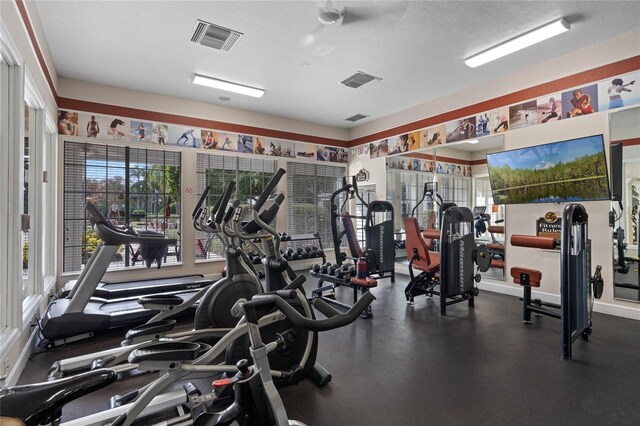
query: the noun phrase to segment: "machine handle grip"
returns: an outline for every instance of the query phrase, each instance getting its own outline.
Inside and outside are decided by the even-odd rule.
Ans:
[[[320,298],[318,298],[314,300],[313,305],[315,309],[316,309],[328,318],[331,318],[337,314],[339,314],[339,312],[326,302]]]
[[[193,211],[192,216],[193,220],[197,219],[200,215],[202,211],[202,205],[204,202],[211,188],[207,184],[204,191],[200,197]]]
[[[215,224],[220,224],[224,215],[226,207],[228,203],[235,188],[236,182],[231,180],[225,191],[218,201],[220,203],[216,212],[215,219]]]
[[[286,174],[286,170],[280,168],[274,175],[260,195],[258,199],[253,208],[256,212],[260,211],[260,210],[269,197],[270,194],[274,191],[278,184],[281,178]]]
[[[359,300],[344,314],[337,313],[330,318],[319,320],[310,319],[303,316],[285,300],[275,295],[256,295],[249,301],[244,304],[245,310],[262,306],[274,305],[279,310],[295,325],[311,331],[325,331],[338,328],[346,325],[356,320],[362,312],[375,298],[369,291],[359,298]],[[247,315],[248,320],[251,315]]]
[[[517,234],[512,234],[510,239],[511,245],[516,246],[535,248],[553,250],[561,244],[558,240],[551,237],[547,237],[527,235]]]
[[[227,210],[225,215],[223,219],[221,220],[225,223],[228,223],[231,219],[234,213],[236,207],[230,206]]]

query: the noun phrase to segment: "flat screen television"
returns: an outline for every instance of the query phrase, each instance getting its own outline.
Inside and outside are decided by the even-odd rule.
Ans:
[[[577,202],[610,199],[610,194],[603,135],[596,135],[496,153],[486,155],[494,204],[558,203],[563,202]]]

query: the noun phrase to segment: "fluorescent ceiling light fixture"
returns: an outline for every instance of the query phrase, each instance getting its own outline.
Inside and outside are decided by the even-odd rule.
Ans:
[[[215,78],[195,74],[193,78],[192,83],[231,92],[245,95],[258,98],[262,97],[264,93],[263,89],[256,88],[231,82]]]
[[[570,24],[563,18],[561,18],[503,43],[471,57],[465,60],[465,64],[472,68],[479,66],[517,51],[540,42],[567,31],[571,28]]]
[[[475,144],[479,143],[479,140],[477,139],[471,139],[466,142],[469,144]]]

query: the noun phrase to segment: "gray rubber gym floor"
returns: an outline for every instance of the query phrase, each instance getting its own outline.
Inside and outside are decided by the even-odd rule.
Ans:
[[[560,322],[552,317],[534,318],[531,327],[521,324],[521,303],[517,298],[486,292],[480,293],[472,310],[464,303],[450,306],[446,317],[440,317],[437,299],[417,298],[414,308],[407,307],[402,293],[408,277],[399,276],[395,285],[384,279],[373,292],[377,297],[373,307],[374,317],[368,320],[360,319],[349,327],[321,334],[318,361],[333,374],[333,380],[327,387],[319,388],[309,381],[279,390],[290,417],[312,425],[409,425],[432,424],[463,425],[473,424],[502,425],[578,424],[605,425],[640,424],[640,322],[595,313],[593,334],[589,342],[576,341],[573,346],[573,361],[563,361],[560,357]],[[85,343],[71,344],[57,352],[43,353],[30,360],[20,380],[21,384],[44,380],[48,368],[54,360],[111,346],[119,341],[123,333],[119,331]],[[141,374],[116,383],[108,388],[70,404],[63,415],[66,420],[108,408],[108,395],[132,389],[158,376],[152,374]],[[349,301],[352,292],[348,289],[339,289],[339,297]],[[198,381],[205,392],[208,381]],[[308,290],[317,283],[309,279]]]

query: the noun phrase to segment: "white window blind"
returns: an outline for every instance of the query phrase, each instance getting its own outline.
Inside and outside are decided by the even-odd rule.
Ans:
[[[331,207],[330,196],[342,186],[346,171],[345,167],[324,165],[318,165],[310,163],[287,162],[287,169],[288,228],[287,233],[291,235],[300,234],[319,233],[324,248],[334,247],[331,235],[331,224],[330,219]]]
[[[178,152],[92,144],[66,141],[64,145],[64,196],[63,215],[64,221],[63,272],[76,272],[81,270],[99,242],[90,224],[84,208],[85,200],[89,200],[114,223],[123,225],[128,222],[136,228],[159,232],[178,241],[178,245],[169,248],[168,264],[179,262],[180,230],[181,156]],[[135,247],[121,247],[109,269],[144,265]]]
[[[262,191],[275,172],[276,168],[276,160],[269,160],[202,153],[198,153],[196,163],[196,194],[198,199],[208,184],[211,188],[205,203],[209,208],[213,206],[231,180],[235,180],[236,188],[231,200],[237,199],[241,201],[241,205],[248,207]],[[204,232],[196,231],[196,260],[204,260],[221,259],[223,255],[223,248],[220,242]],[[250,214],[249,209],[245,207],[244,211],[246,215]]]

